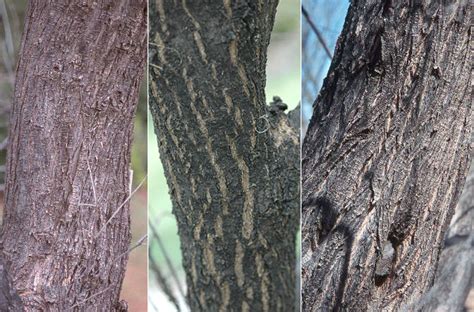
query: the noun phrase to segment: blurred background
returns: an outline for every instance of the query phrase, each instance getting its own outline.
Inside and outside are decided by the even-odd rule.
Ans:
[[[149,290],[149,311],[176,311],[175,307],[164,293],[157,282],[158,277],[165,279],[178,301],[182,311],[188,311],[183,298],[185,291],[185,277],[181,262],[181,254],[180,245],[175,218],[171,211],[171,204],[167,185],[159,158],[157,143],[153,128],[153,124],[149,121],[148,128],[148,162],[149,186],[150,190],[148,200],[149,205],[150,227],[149,259],[150,263]],[[299,2],[292,0],[280,0],[277,10],[276,20],[272,35],[268,53],[266,95],[268,104],[274,95],[280,96],[284,102],[288,104],[290,110],[298,105],[301,97],[300,68],[300,11]],[[159,269],[161,276],[154,273],[154,267]],[[148,120],[152,120],[150,115]]]
[[[6,147],[8,127],[8,119],[13,95],[16,66],[23,27],[27,0],[0,0],[0,219],[3,215],[4,195],[4,182]],[[145,245],[135,249],[130,254],[124,284],[122,290],[121,297],[128,302],[130,311],[146,311],[147,305],[147,250]],[[140,93],[140,98],[134,130],[134,140],[132,150],[133,185],[135,189],[145,177],[147,168],[146,109],[146,84],[143,80]],[[146,184],[143,184],[133,197],[130,204],[132,228],[132,244],[147,234],[147,225]]]
[[[306,133],[307,126],[312,115],[312,108],[313,104],[316,99],[330,65],[337,39],[342,29],[349,5],[349,0],[335,0],[331,1],[321,0],[302,0],[302,8],[303,12],[301,18],[302,36],[301,34],[302,48],[302,78],[301,82],[302,86],[302,134]],[[307,15],[303,14],[306,10]],[[318,39],[318,32],[320,36]]]

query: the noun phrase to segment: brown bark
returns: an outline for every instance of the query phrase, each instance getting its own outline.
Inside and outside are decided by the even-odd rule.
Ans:
[[[7,161],[6,202],[1,240],[6,267],[26,311],[100,310],[105,311],[120,310],[119,295],[128,257],[126,252],[130,242],[128,197],[130,193],[130,153],[134,116],[138,100],[138,90],[146,59],[146,1],[111,1],[46,1],[34,0],[29,2],[16,78],[15,93],[10,125],[10,143]],[[124,202],[123,207],[115,213]]]
[[[432,286],[444,237],[459,197],[468,168],[472,117],[470,38],[470,15],[467,1],[366,1],[352,1],[328,76],[314,107],[314,113],[303,146],[303,200],[302,233],[303,255],[302,275],[303,281],[303,310],[308,311],[333,310],[356,311],[395,311],[404,303],[416,300]]]
[[[161,159],[163,163],[178,224],[188,291],[187,298],[192,311],[292,311],[296,306],[295,263],[295,237],[298,225],[299,197],[299,150],[298,130],[291,126],[287,116],[275,104],[270,108],[266,106],[264,93],[266,54],[276,10],[277,0],[208,2],[202,1],[184,1],[177,3],[165,0],[150,3],[150,107],[158,139]]]

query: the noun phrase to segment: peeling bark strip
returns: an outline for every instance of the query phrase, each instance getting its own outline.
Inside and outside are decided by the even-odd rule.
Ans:
[[[314,113],[303,146],[303,210],[302,223],[303,265],[303,311],[337,310],[352,311],[396,311],[402,303],[411,302],[427,291],[433,281],[444,236],[460,194],[468,166],[472,113],[470,39],[468,1],[367,1],[352,1],[328,76],[314,107]]]
[[[271,111],[265,104],[265,77],[266,53],[278,1],[159,1],[150,2],[150,107],[158,139],[161,159],[163,163],[178,224],[188,288],[188,303],[193,311],[290,311],[296,308],[295,287],[295,235],[298,227],[299,195],[299,147],[298,130],[291,127],[287,117],[280,109]]]
[[[120,310],[119,298],[127,257],[121,256],[128,249],[130,241],[128,202],[99,235],[100,230],[129,194],[129,169],[133,120],[138,100],[138,90],[146,59],[146,1],[36,1],[29,2],[16,81],[14,102],[10,127],[10,143],[7,164],[6,203],[2,233],[3,256],[9,273],[27,311],[41,311],[94,310],[109,311]]]

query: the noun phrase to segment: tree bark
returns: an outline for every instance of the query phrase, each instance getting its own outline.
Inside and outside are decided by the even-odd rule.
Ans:
[[[470,33],[470,17],[468,1],[365,1],[352,1],[328,76],[314,105],[314,113],[303,145],[302,270],[303,311],[337,310],[352,311],[396,311],[402,304],[419,298],[432,285],[443,241],[462,188],[469,164],[470,135],[472,124],[471,69],[469,49]]]
[[[403,311],[464,311],[467,298],[473,284],[474,268],[474,233],[473,229],[474,211],[474,161],[471,160],[470,170],[460,199],[445,239],[444,249],[441,254],[435,281],[434,285],[420,299],[403,306]],[[471,144],[474,142],[472,135]]]
[[[0,311],[23,311],[23,305],[19,296],[12,282],[11,278],[6,270],[5,265],[2,258],[0,258]]]
[[[18,66],[9,134],[10,141],[7,162],[6,200],[1,242],[5,266],[27,311],[95,311],[122,311],[125,303],[119,303],[119,295],[128,257],[127,252],[130,241],[130,225],[128,199],[130,192],[130,152],[134,117],[138,99],[138,91],[146,59],[146,1],[46,1],[34,0],[29,3]]]
[[[178,225],[187,284],[187,299],[192,311],[292,311],[296,306],[295,264],[295,238],[299,217],[299,147],[298,130],[291,126],[287,116],[277,107],[283,107],[277,99],[271,108],[266,106],[264,93],[266,53],[275,16],[277,0],[208,2],[200,1],[159,1],[150,3],[150,105],[162,160]]]

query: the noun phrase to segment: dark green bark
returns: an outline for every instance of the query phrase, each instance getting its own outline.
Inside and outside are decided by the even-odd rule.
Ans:
[[[150,4],[150,105],[163,163],[178,224],[186,275],[188,303],[193,311],[290,311],[295,309],[295,236],[298,224],[299,198],[299,152],[298,130],[291,127],[286,115],[274,107],[273,113],[265,104],[265,78],[266,53],[278,1],[224,1],[220,2],[200,1],[157,1]]]

